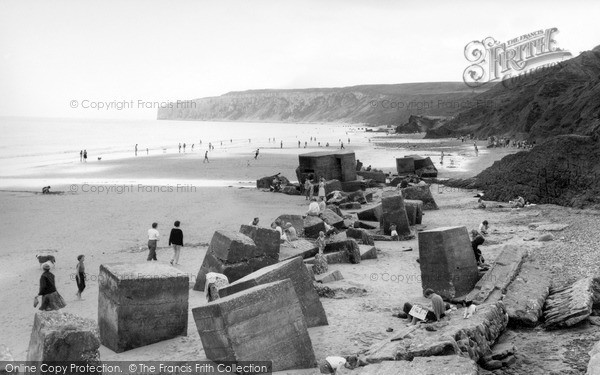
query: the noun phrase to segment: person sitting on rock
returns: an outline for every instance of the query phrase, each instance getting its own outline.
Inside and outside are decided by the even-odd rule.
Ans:
[[[478,248],[478,246],[484,243],[485,241],[484,237],[476,230],[472,230],[471,232],[472,238],[473,238],[471,242],[472,248],[474,252],[476,260],[478,265],[485,263],[485,261],[482,255],[482,253]]]
[[[315,198],[312,198],[310,203],[309,206],[307,213],[308,216],[319,216],[320,212],[319,204],[317,202]]]
[[[294,241],[298,240],[298,238],[296,230],[293,226],[292,223],[288,222],[285,227],[285,232],[289,241]]]
[[[432,289],[428,288],[424,292],[425,297],[431,300],[432,305],[431,309],[426,308],[428,311],[426,315],[425,322],[433,322],[440,321],[445,315],[445,311],[450,309],[450,306],[443,301],[442,297],[435,293]],[[409,315],[409,314],[413,306],[410,302],[406,302],[403,307],[403,311],[407,314],[412,324],[416,324],[420,321],[415,317]]]
[[[477,307],[473,302],[472,300],[466,300],[465,303],[465,310],[463,314],[463,319],[468,319],[474,315],[476,311]]]
[[[484,235],[488,234],[489,224],[487,220],[485,220],[480,224],[479,229],[479,234],[480,232],[483,236]]]
[[[518,196],[516,200],[512,201],[509,201],[509,204],[514,208],[521,208],[525,206],[525,201],[523,197],[519,196]]]

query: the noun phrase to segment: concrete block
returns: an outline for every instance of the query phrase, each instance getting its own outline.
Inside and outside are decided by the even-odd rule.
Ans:
[[[103,345],[116,352],[121,352],[187,334],[189,282],[189,277],[166,264],[149,263],[133,264],[118,263],[101,265],[99,275],[98,319],[101,341]]]
[[[373,180],[378,183],[385,183],[386,181],[386,177],[387,177],[385,173],[378,171],[360,171],[356,174],[362,177],[366,180],[371,179],[369,180]]]
[[[366,245],[374,245],[374,243],[373,236],[367,230],[360,228],[354,228],[352,227],[347,229],[345,233],[348,238],[352,238],[356,240],[361,244]]]
[[[225,263],[236,263],[247,260],[253,257],[263,256],[264,254],[263,250],[258,248],[251,238],[239,232],[218,230],[213,235],[208,251],[213,253],[217,259],[219,259]]]
[[[319,232],[321,231],[325,232],[325,226],[322,220],[315,216],[307,216],[304,219],[304,229],[303,231],[305,236],[311,238],[316,238],[319,236]]]
[[[404,199],[405,207],[410,220],[413,214],[409,214],[409,210],[414,210],[414,222],[409,225],[421,224],[422,222],[423,210],[423,202],[420,200],[414,200]]]
[[[312,283],[312,278],[306,269],[303,261],[299,256],[261,269],[248,275],[243,278],[224,287],[219,290],[219,297],[225,297],[256,286],[287,279],[291,280],[307,323],[308,327],[327,325],[327,317],[317,294]]]
[[[312,368],[316,366],[316,361],[304,316],[292,282],[288,279],[257,286],[192,309],[194,318],[207,358],[218,363],[229,361],[235,362],[248,361],[272,361],[272,372],[291,369]]]
[[[439,209],[431,193],[429,185],[417,185],[413,186],[407,186],[409,187],[399,189],[401,192],[404,199],[413,200],[421,200],[423,203],[423,210],[435,210]]]
[[[309,258],[315,256],[318,252],[318,246],[314,243],[310,241],[303,239],[299,239],[290,243],[295,247],[293,247],[286,243],[282,244],[281,243],[279,261],[287,260],[298,256],[304,259]]]
[[[28,349],[27,361],[55,362],[64,362],[68,361],[79,362],[96,365],[100,363],[100,355],[99,351],[100,341],[98,326],[94,320],[83,318],[74,314],[56,311],[40,311],[35,314],[33,326]]]
[[[358,210],[362,208],[361,204],[357,202],[350,202],[346,203],[343,203],[339,205],[340,210],[341,209],[348,210]]]
[[[396,158],[396,166],[397,172],[399,175],[408,174],[414,174],[415,170],[415,163],[413,158],[407,157],[403,157],[405,158]]]
[[[525,260],[521,267],[517,276],[508,286],[505,297],[503,299],[509,318],[509,326],[520,326],[533,327],[537,325],[542,314],[542,309],[550,290],[551,282],[550,272],[539,264]]]
[[[423,290],[430,288],[445,299],[450,299],[470,293],[478,279],[478,269],[466,227],[444,227],[423,231],[418,233],[419,254],[422,285]]]
[[[396,229],[400,237],[411,235],[409,221],[406,211],[403,197],[398,193],[389,191],[384,193],[382,197],[382,214],[380,220],[380,224],[383,234],[390,235],[390,227],[392,224],[396,225]]]
[[[257,256],[263,255],[277,259],[279,258],[280,244],[280,237],[279,232],[270,228],[261,227],[249,225],[241,225],[240,232],[241,233],[253,240],[254,244],[258,249]]]
[[[315,278],[317,282],[324,283],[328,283],[340,280],[344,279],[343,278],[343,276],[339,270],[335,270],[326,274],[318,275]]]
[[[375,221],[379,222],[381,218],[382,214],[382,205],[380,204],[373,207],[367,208],[357,212],[357,216],[359,220],[371,221]]]
[[[329,180],[325,181],[325,190],[326,194],[328,194],[334,191],[341,191],[342,189],[342,185],[340,181],[336,179],[331,179],[333,180]]]
[[[338,229],[342,229],[344,226],[343,218],[338,215],[330,209],[328,207],[322,214],[322,216],[323,220],[327,219],[328,224]]]
[[[368,186],[367,185],[364,181],[344,181],[346,182],[342,182],[342,191],[347,192],[354,192],[360,190],[366,190]]]
[[[353,239],[347,239],[343,240],[334,240],[327,243],[324,250],[325,256],[329,253],[336,253],[340,251],[345,251],[347,254],[347,258],[348,262],[353,264],[360,263],[361,257],[359,246],[357,242]],[[328,257],[328,263],[339,263],[335,261],[330,262]]]
[[[377,259],[377,250],[375,246],[369,245],[359,245],[361,260],[373,259]]]
[[[284,215],[280,215],[277,219],[278,220],[282,223],[286,223],[290,222],[295,229],[297,233],[298,237],[299,236],[303,235],[304,225],[304,220],[302,216],[300,215],[282,214]]]

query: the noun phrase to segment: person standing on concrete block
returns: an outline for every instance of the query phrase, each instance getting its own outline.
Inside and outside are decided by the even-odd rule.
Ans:
[[[173,246],[174,253],[172,258],[170,262],[171,265],[175,264],[179,265],[179,260],[181,248],[183,245],[183,231],[179,228],[180,224],[180,221],[174,221],[174,228],[171,229],[169,240],[169,246]]]
[[[86,286],[85,281],[86,276],[85,273],[85,268],[84,264],[85,256],[80,254],[77,258],[78,262],[76,266],[76,276],[75,274],[78,291],[76,294],[79,300],[81,300],[81,295],[84,290]]]
[[[325,181],[323,177],[321,177],[319,184],[318,193],[318,197],[323,199],[324,200],[326,195],[325,190]]]
[[[153,223],[152,224],[152,228],[148,230],[148,246],[149,252],[148,256],[147,261],[151,261],[152,260],[157,261],[156,253],[157,245],[160,235],[157,229],[156,229],[158,224],[155,222]]]
[[[39,292],[34,301],[34,308],[39,303],[38,296],[42,297],[41,305],[39,309],[43,311],[59,310],[67,305],[61,295],[57,292],[54,275],[50,271],[50,265],[47,261],[42,267],[44,271],[40,278],[40,283]]]

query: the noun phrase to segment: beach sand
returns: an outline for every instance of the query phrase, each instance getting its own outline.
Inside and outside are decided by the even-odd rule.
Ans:
[[[214,157],[209,164],[202,164],[203,154],[161,155],[143,158],[131,158],[103,163],[89,163],[39,175],[36,179],[57,180],[52,190],[66,192],[58,195],[42,195],[19,186],[0,192],[3,209],[0,218],[3,235],[0,253],[0,280],[3,286],[0,302],[5,308],[0,311],[2,342],[8,345],[17,360],[25,360],[35,310],[31,300],[37,294],[41,269],[34,255],[43,250],[53,250],[57,263],[52,272],[56,275],[57,287],[69,305],[63,310],[97,321],[98,270],[101,263],[146,262],[146,233],[152,222],[158,222],[160,235],[158,261],[167,265],[173,252],[167,245],[168,235],[174,221],[180,219],[185,241],[178,270],[189,275],[193,283],[215,230],[236,230],[257,216],[265,227],[281,214],[304,214],[307,208],[305,197],[271,193],[235,185],[280,172],[291,180],[295,180],[294,170],[297,165],[297,155],[262,149],[258,160],[244,156]],[[401,329],[405,323],[391,316],[406,301],[426,301],[421,294],[417,241],[377,242],[380,258],[355,265],[331,265],[330,270],[340,269],[345,278],[340,287],[353,288],[348,294],[333,299],[321,298],[329,320],[329,325],[309,329],[317,360],[323,360],[326,356],[354,354],[388,335],[386,328]],[[532,211],[502,211],[474,210],[476,192],[432,186],[432,192],[441,209],[437,211],[426,211],[421,229],[452,225],[463,225],[474,229],[483,219],[488,219],[498,234],[482,248],[486,259],[493,260],[503,243],[523,243],[521,237],[528,235],[526,225]],[[190,290],[188,335],[118,354],[101,346],[102,360],[206,360],[191,312],[192,308],[206,303],[203,293]],[[468,172],[445,170],[444,177],[470,177],[487,167],[512,149],[494,149],[469,162]],[[74,275],[78,254],[86,254],[87,285],[82,301],[77,301]],[[232,186],[208,186],[200,181],[229,181]],[[389,275],[402,275],[402,282],[392,282]],[[113,181],[113,185],[94,185],[99,180]],[[170,190],[154,182],[169,182]],[[457,158],[474,159],[457,151]],[[400,247],[411,247],[414,251],[402,252]],[[114,186],[112,191],[90,191],[105,189]],[[368,161],[376,168],[377,161]],[[186,187],[177,190],[178,183]],[[355,293],[363,288],[367,293]]]

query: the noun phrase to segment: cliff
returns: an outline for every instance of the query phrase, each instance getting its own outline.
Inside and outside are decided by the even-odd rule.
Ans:
[[[451,137],[464,134],[473,133],[481,139],[492,135],[524,138],[539,141],[556,135],[569,134],[589,135],[593,129],[600,124],[600,50],[599,46],[574,58],[504,83],[498,83],[488,90],[471,99],[478,104],[456,114],[444,124],[428,132],[427,138]]]
[[[407,121],[410,115],[427,113],[433,115],[448,116],[458,111],[457,103],[473,97],[477,93],[461,82],[441,82],[437,83],[419,83],[384,85],[366,85],[338,88],[326,88],[283,90],[253,90],[229,93],[216,97],[210,97],[192,100],[184,106],[179,106],[175,103],[169,106],[158,110],[158,119],[235,121],[278,122],[333,122],[356,123],[375,125],[397,125]]]

